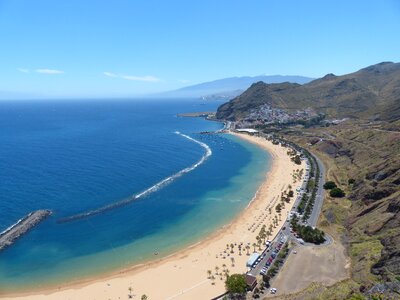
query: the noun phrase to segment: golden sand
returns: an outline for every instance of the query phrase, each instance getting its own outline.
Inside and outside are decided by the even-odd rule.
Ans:
[[[161,299],[186,299],[197,300],[210,299],[225,292],[223,270],[229,270],[229,274],[246,272],[247,251],[245,246],[250,244],[249,253],[253,252],[253,244],[263,224],[268,228],[277,214],[275,208],[283,191],[291,184],[294,190],[300,185],[300,181],[294,182],[292,174],[298,169],[305,168],[304,164],[300,166],[293,163],[287,153],[287,148],[277,146],[262,138],[243,134],[236,135],[267,150],[273,158],[270,170],[249,206],[233,221],[202,241],[175,254],[160,260],[147,263],[104,278],[96,278],[90,281],[74,285],[27,295],[18,295],[7,296],[1,299],[28,299],[32,300],[41,299],[55,300],[74,299],[94,299],[98,300],[119,299],[129,299],[129,294],[135,299],[141,299],[141,295],[146,294],[150,300]],[[297,195],[295,191],[295,195],[282,211],[279,225],[273,228],[272,239],[283,225]],[[243,250],[239,256],[238,244],[243,244]],[[234,245],[232,254],[230,244]],[[212,273],[211,278],[208,274],[209,269]]]

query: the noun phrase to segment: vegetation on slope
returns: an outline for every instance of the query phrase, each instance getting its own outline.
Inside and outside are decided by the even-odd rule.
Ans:
[[[219,107],[217,113],[217,118],[229,120],[238,120],[245,117],[254,109],[267,104],[273,107],[288,110],[296,110],[310,107],[323,114],[333,118],[343,118],[343,117],[387,120],[394,121],[400,119],[400,108],[399,104],[400,98],[400,63],[383,62],[360,70],[354,73],[342,76],[337,76],[329,74],[322,78],[303,85],[292,83],[267,84],[260,82],[254,84],[242,94]]]
[[[294,109],[310,107],[324,114],[329,118],[339,118],[348,117],[349,119],[334,126],[313,126],[309,128],[297,126],[283,126],[275,127],[258,125],[267,133],[272,133],[290,140],[315,153],[324,160],[328,170],[327,179],[335,183],[344,193],[340,199],[327,195],[319,225],[323,230],[340,239],[347,249],[351,262],[351,279],[340,282],[329,288],[319,286],[313,288],[312,294],[315,299],[372,299],[373,295],[380,294],[385,299],[399,298],[400,290],[400,64],[388,63],[381,63],[344,76],[335,76],[331,74],[302,86],[288,83],[273,85],[258,83],[241,95],[218,109],[217,117],[232,120],[239,120],[255,107],[267,103],[283,109]],[[301,202],[307,203],[309,198]]]
[[[290,131],[285,133],[286,137],[304,145],[309,144],[310,139],[316,136],[325,136],[330,135],[331,139],[324,139],[310,148],[315,152],[328,164],[328,179],[338,183],[345,191],[348,197],[338,199],[328,196],[324,204],[321,224],[326,231],[334,229],[342,236],[342,241],[346,244],[352,264],[349,295],[356,293],[368,294],[376,288],[377,284],[382,282],[389,283],[398,282],[398,276],[400,272],[400,163],[400,125],[397,131],[393,130],[389,131],[383,130],[387,123],[375,123],[367,125],[349,121],[340,125],[327,128],[319,127],[300,132]],[[397,288],[390,285],[383,289],[389,296],[398,292]],[[345,286],[349,286],[349,282],[344,282]]]

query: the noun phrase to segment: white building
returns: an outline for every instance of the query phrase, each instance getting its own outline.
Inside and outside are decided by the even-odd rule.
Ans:
[[[255,134],[260,132],[259,131],[251,128],[244,128],[242,129],[236,129],[237,132],[243,132],[251,134]]]

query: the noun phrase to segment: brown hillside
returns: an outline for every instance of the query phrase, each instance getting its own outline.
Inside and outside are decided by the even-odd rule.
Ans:
[[[261,82],[256,83],[239,96],[219,107],[216,118],[231,120],[238,120],[248,115],[250,111],[264,104],[268,104],[275,108],[289,109],[300,109],[311,107],[317,111],[325,114],[329,117],[338,118],[348,117],[362,119],[387,120],[393,121],[400,119],[400,63],[383,62],[360,70],[354,73],[341,76],[330,74],[304,85],[290,83],[268,84]]]

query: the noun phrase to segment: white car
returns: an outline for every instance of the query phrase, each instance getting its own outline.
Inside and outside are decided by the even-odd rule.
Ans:
[[[270,291],[271,294],[275,294],[277,291],[277,289],[275,288],[271,288]]]

